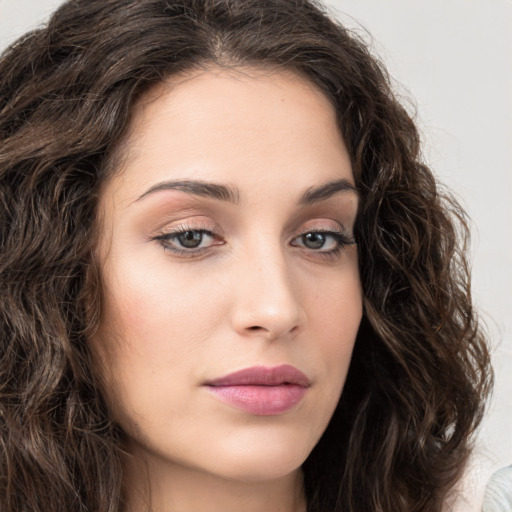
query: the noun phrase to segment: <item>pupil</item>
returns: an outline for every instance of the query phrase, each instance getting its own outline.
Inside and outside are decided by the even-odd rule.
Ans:
[[[305,246],[312,249],[318,249],[322,247],[325,243],[325,235],[321,233],[308,233],[303,236],[303,241]]]
[[[201,232],[197,231],[186,231],[179,236],[179,240],[181,245],[186,248],[196,248],[201,244],[203,236]]]

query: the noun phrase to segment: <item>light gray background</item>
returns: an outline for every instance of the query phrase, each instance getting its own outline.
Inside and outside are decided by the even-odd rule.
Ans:
[[[402,95],[415,98],[419,126],[424,136],[426,157],[440,179],[454,190],[469,212],[474,222],[472,253],[474,265],[473,286],[478,306],[484,314],[493,343],[493,357],[496,373],[496,388],[492,402],[480,433],[474,459],[465,480],[465,500],[459,503],[457,510],[466,512],[479,509],[483,487],[491,471],[512,463],[512,0],[388,0],[326,0],[346,24],[358,30],[373,46],[386,63]],[[44,20],[61,0],[0,0],[0,49],[28,30]],[[366,34],[360,25],[366,28],[373,37]]]

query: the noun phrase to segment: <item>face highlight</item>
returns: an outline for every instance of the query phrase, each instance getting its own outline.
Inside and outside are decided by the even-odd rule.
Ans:
[[[99,330],[91,342],[104,363],[107,394],[116,418],[128,436],[132,453],[153,465],[212,475],[217,478],[250,482],[277,479],[296,472],[323,433],[336,406],[344,384],[362,312],[362,300],[353,231],[358,202],[348,153],[337,126],[334,110],[326,98],[310,84],[293,73],[268,73],[255,69],[248,72],[202,71],[156,87],[138,104],[125,148],[129,155],[121,169],[104,185],[100,198],[101,237],[97,255],[103,278],[104,296]]]

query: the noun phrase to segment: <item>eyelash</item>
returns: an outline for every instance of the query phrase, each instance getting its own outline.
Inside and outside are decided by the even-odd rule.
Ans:
[[[220,240],[219,236],[209,229],[205,227],[193,227],[185,225],[181,225],[169,232],[160,234],[152,239],[156,241],[162,246],[165,251],[169,251],[175,255],[185,257],[192,257],[201,255],[212,246],[195,249],[180,249],[177,247],[170,245],[170,241],[176,240],[188,232],[198,233],[202,236],[206,235],[214,239]],[[212,244],[215,245],[223,245],[223,243]]]
[[[323,230],[307,230],[293,238],[290,244],[294,247],[301,247],[312,252],[315,256],[325,258],[334,259],[339,255],[346,246],[357,244],[355,240],[340,232],[332,230]],[[171,241],[176,241],[180,236],[184,236],[188,232],[201,235],[201,237],[207,236],[215,240],[220,240],[220,237],[210,230],[202,227],[194,227],[182,225],[176,227],[173,231],[156,235],[153,239],[161,245],[165,251],[169,251],[177,256],[193,258],[201,256],[214,245],[224,245],[224,242],[218,243],[214,243],[206,247],[200,248],[181,249],[170,244]],[[310,234],[322,235],[333,238],[337,244],[335,248],[328,251],[316,250],[292,243]],[[200,243],[203,243],[202,237]]]
[[[294,238],[293,241],[300,239],[310,234],[322,235],[328,237],[332,237],[336,243],[336,248],[326,251],[311,249],[303,246],[299,246],[314,253],[316,257],[321,257],[329,259],[334,259],[339,256],[345,247],[356,243],[354,239],[338,231],[321,229],[317,230],[312,229],[305,231]],[[291,244],[295,247],[298,246]]]

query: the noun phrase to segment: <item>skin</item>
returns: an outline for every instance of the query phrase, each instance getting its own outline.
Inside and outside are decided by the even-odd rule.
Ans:
[[[102,363],[106,392],[116,419],[128,435],[126,466],[127,509],[131,511],[178,512],[305,511],[300,467],[327,426],[342,391],[362,313],[362,299],[353,231],[359,197],[353,190],[338,190],[305,206],[298,203],[305,193],[334,181],[354,184],[350,160],[338,128],[333,107],[315,87],[293,73],[248,68],[235,70],[210,69],[193,72],[154,87],[136,106],[129,134],[121,149],[124,162],[100,193],[100,240],[97,253],[104,286],[101,322],[92,344]],[[256,364],[269,367],[290,364],[306,374],[311,383],[301,401],[285,413],[267,416],[248,413],[219,400],[204,384],[208,381]],[[161,186],[171,180],[196,180],[236,188],[234,202]],[[183,248],[183,230],[188,230],[201,240],[198,249]],[[302,235],[309,233],[318,242],[319,233],[327,232],[320,248]]]

